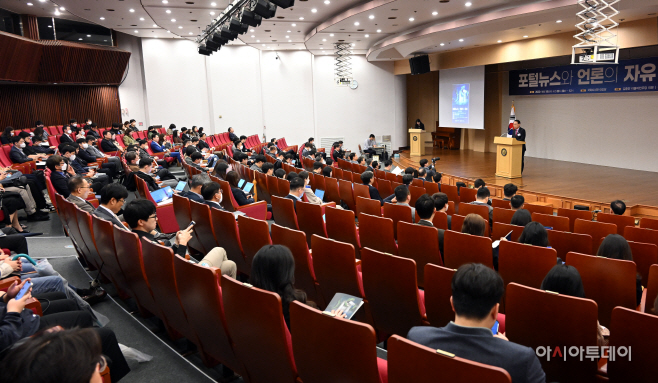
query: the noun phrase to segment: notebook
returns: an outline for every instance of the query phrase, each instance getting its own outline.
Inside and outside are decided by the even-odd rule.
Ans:
[[[317,197],[323,201],[324,201],[324,196],[325,192],[324,190],[316,189],[315,193],[314,193]]]
[[[167,186],[167,187],[156,190],[150,193],[152,197],[156,204],[159,204],[168,202],[168,200],[172,198],[173,194],[171,187]]]

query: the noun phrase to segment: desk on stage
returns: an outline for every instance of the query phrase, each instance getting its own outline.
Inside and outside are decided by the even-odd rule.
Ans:
[[[495,137],[494,142],[497,146],[497,154],[496,171],[495,175],[499,177],[510,178],[518,178],[522,177],[521,171],[522,165],[522,149],[525,142],[523,141],[519,141],[512,137]]]

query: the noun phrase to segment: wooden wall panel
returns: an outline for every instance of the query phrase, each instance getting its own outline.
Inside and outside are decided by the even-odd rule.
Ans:
[[[37,82],[39,66],[43,49],[43,45],[32,40],[4,32],[0,32],[0,80],[7,80],[25,82]]]
[[[112,122],[120,122],[120,106],[117,86],[51,86],[29,85],[0,85],[0,130],[7,126],[11,126],[18,129],[24,129],[33,127],[36,120],[42,120],[46,126],[66,124],[70,118],[74,118],[81,122],[86,118],[90,118],[101,127],[111,126]]]
[[[407,75],[407,127],[413,126],[419,117],[424,124],[426,132],[431,132],[435,130],[439,107],[438,97],[439,91],[439,72],[430,72],[422,75]]]
[[[24,37],[34,40],[39,40],[39,33],[38,26],[37,17],[33,15],[27,15],[23,14],[25,15],[21,15],[21,19],[23,27],[23,33]]]

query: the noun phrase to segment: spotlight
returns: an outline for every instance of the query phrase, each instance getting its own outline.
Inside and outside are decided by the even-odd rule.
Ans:
[[[294,5],[294,0],[269,0],[273,3],[282,8],[288,8]]]
[[[245,8],[242,12],[240,21],[243,23],[253,27],[257,27],[261,25],[262,20],[262,16],[261,16],[257,14],[252,11]]]
[[[244,24],[242,24],[236,17],[232,17],[229,24],[229,29],[234,32],[236,33],[243,34],[247,32],[248,30],[248,25]]]
[[[212,51],[203,47],[204,46],[199,46],[198,49],[198,53],[203,55],[208,56],[212,54]]]
[[[237,33],[230,30],[229,27],[225,26],[223,26],[219,32],[221,37],[227,40],[234,40],[237,36],[238,35]]]
[[[260,15],[262,18],[267,19],[271,18],[275,15],[277,7],[275,4],[273,4],[266,0],[257,0],[253,10],[256,14]]]
[[[222,45],[227,44],[229,40],[225,38],[222,37],[220,32],[216,32],[209,38],[214,42],[220,45]]]
[[[220,49],[222,44],[217,43],[209,39],[210,40],[207,40],[205,44],[206,48],[211,50],[216,51]]]

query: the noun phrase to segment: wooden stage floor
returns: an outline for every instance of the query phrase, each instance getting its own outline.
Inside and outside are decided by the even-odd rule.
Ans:
[[[411,166],[418,168],[420,159],[425,158],[429,160],[435,157],[441,158],[436,164],[436,168],[443,173],[470,179],[482,178],[486,183],[502,186],[510,182],[527,191],[552,194],[559,196],[603,202],[619,199],[624,200],[627,206],[639,204],[645,205],[658,206],[658,173],[617,168],[554,160],[526,157],[523,177],[511,180],[495,176],[496,160],[496,153],[475,152],[471,150],[452,150],[435,148],[430,154],[428,149],[425,156],[410,158],[410,151],[402,151],[399,160],[393,159],[394,164],[404,168]]]

